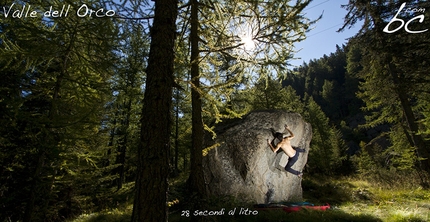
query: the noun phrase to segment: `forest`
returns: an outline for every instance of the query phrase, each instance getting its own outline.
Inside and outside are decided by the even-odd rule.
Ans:
[[[337,51],[295,67],[290,64],[296,51],[294,44],[304,40],[321,17],[312,21],[304,12],[312,0],[287,1],[283,0],[190,0],[186,1],[170,0],[86,0],[80,1],[62,0],[18,0],[0,2],[0,222],[24,221],[319,221],[430,221],[430,60],[430,27],[429,2],[422,0],[407,1],[351,0],[344,6],[345,18],[339,32],[360,24],[361,30],[345,44],[335,46]],[[216,137],[216,127],[233,119],[239,119],[256,110],[286,110],[300,114],[312,127],[311,149],[301,182],[304,200],[319,204],[330,203],[333,207],[328,212],[310,211],[293,213],[248,211],[244,217],[184,217],[184,210],[251,208],[253,203],[243,203],[233,197],[210,197],[205,187],[202,162],[211,147],[205,147],[205,137]]]

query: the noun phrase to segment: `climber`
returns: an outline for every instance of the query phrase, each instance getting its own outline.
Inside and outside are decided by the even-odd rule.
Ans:
[[[297,153],[304,152],[306,150],[295,147],[292,147],[291,142],[291,141],[294,137],[294,136],[293,132],[289,129],[287,125],[285,125],[285,130],[289,132],[289,135],[286,136],[284,135],[282,140],[276,145],[276,149],[269,141],[267,138],[267,142],[271,148],[274,153],[275,153],[281,148],[289,158],[285,168],[286,171],[296,175],[301,178],[303,174],[303,173],[298,171],[291,168],[298,159],[299,158],[299,154]],[[278,133],[275,134],[279,135]]]

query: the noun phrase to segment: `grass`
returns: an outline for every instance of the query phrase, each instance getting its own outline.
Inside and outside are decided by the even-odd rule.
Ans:
[[[104,205],[107,206],[106,209],[96,212],[86,211],[76,218],[72,220],[67,220],[70,222],[129,222],[130,220],[133,207],[133,197],[134,183],[125,183],[122,189],[118,190],[116,188],[112,188],[109,195],[105,194],[98,202],[105,202]],[[89,209],[98,209],[96,208],[92,207]],[[110,197],[103,197],[108,196]]]
[[[320,203],[326,201],[332,204],[337,209],[350,215],[358,216],[359,215],[369,215],[382,221],[412,221],[430,221],[430,191],[422,188],[416,181],[402,179],[404,178],[411,178],[410,174],[409,177],[400,177],[396,179],[388,182],[377,179],[366,179],[354,177],[335,179],[337,180],[329,180],[322,178],[313,178],[304,182],[304,197],[310,202]]]
[[[326,222],[339,221],[362,222],[380,222],[381,220],[370,215],[355,215],[349,214],[341,210],[337,209],[325,211],[305,210],[305,209],[298,212],[291,213],[287,213],[281,210],[259,211],[257,215],[238,215],[237,210],[235,216],[228,215],[218,216],[214,216],[209,220],[214,221],[219,221],[242,222],[256,222],[263,221],[272,222],[291,221],[312,222],[317,221],[321,222],[328,221]],[[168,221],[172,221],[185,222],[190,221],[190,218],[182,217],[177,216],[179,215],[171,215],[170,220]]]
[[[211,199],[207,210],[218,211],[224,208],[223,215],[204,217],[210,221],[229,221],[236,222],[271,221],[275,222],[290,221],[340,221],[373,222],[419,222],[430,221],[430,191],[419,186],[415,177],[408,177],[407,181],[400,174],[399,177],[386,180],[379,178],[361,178],[357,177],[335,178],[313,177],[306,178],[302,181],[304,200],[320,206],[328,203],[332,206],[330,210],[322,211],[302,210],[298,212],[290,213],[275,210],[265,211],[257,211],[257,215],[239,215],[240,208],[253,210],[252,204],[244,203],[230,197],[220,197]],[[179,181],[172,181],[171,197],[169,221],[176,222],[189,221],[194,212],[186,201],[189,197],[182,195],[183,187]],[[129,221],[131,217],[132,206],[129,200],[125,205],[114,209],[82,215],[73,222],[124,221]],[[236,207],[235,215],[227,214]],[[189,217],[185,216],[188,210]]]
[[[129,222],[131,217],[131,210],[129,209],[121,209],[123,210],[115,209],[111,209],[113,210],[108,210],[106,211],[88,214],[83,214],[74,220],[72,221],[77,222],[125,222]]]

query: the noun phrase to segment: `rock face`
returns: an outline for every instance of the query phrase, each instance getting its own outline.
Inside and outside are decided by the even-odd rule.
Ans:
[[[271,140],[274,138],[270,129],[272,128],[279,132],[284,132],[284,124],[287,124],[295,136],[292,141],[292,145],[306,150],[305,154],[301,152],[299,158],[292,168],[297,170],[302,171],[306,163],[311,141],[312,133],[311,125],[303,120],[299,114],[285,111],[256,111],[250,113],[242,119],[223,124],[215,129],[217,133],[217,138],[205,144],[208,146],[218,143],[219,145],[215,148],[211,149],[203,159],[203,164],[205,175],[205,180],[209,194],[214,195],[230,195],[242,200],[261,203],[302,200],[301,178],[285,171],[284,167],[288,161],[288,157],[285,153],[281,151],[276,154],[272,152],[265,139]]]

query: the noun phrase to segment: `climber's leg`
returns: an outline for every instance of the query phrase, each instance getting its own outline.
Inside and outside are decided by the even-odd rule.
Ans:
[[[285,169],[286,171],[298,176],[300,176],[302,173],[299,171],[292,169],[291,167],[297,162],[299,154],[297,151],[296,154],[294,156],[289,158],[288,162],[285,167]]]
[[[299,148],[294,146],[291,147],[298,152],[306,152],[306,150],[304,149]]]

